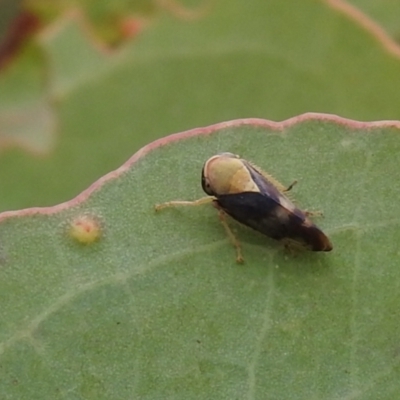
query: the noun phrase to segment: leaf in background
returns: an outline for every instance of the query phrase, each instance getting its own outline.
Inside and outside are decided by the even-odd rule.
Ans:
[[[398,156],[400,123],[358,123],[324,115],[307,115],[279,124],[259,120],[235,121],[168,137],[141,150],[127,164],[106,176],[71,202],[52,208],[0,214],[0,366],[1,370],[0,391],[5,399],[190,399],[394,399],[399,391],[399,281],[399,218]],[[173,199],[195,199],[203,195],[200,185],[200,172],[205,159],[220,151],[231,151],[252,160],[285,183],[298,179],[300,183],[294,188],[296,200],[303,207],[324,210],[325,218],[318,223],[331,237],[335,249],[330,254],[305,253],[296,257],[286,254],[277,243],[237,224],[233,225],[242,243],[246,265],[235,264],[235,254],[212,206],[172,209],[156,214],[152,205]],[[84,246],[68,235],[70,221],[83,215],[96,218],[103,233],[98,241]]]
[[[48,126],[57,126],[57,143],[48,140],[50,149],[55,149],[45,158],[37,159],[28,157],[19,150],[11,150],[0,158],[0,209],[13,209],[36,205],[50,205],[70,198],[103,174],[115,168],[141,146],[166,134],[222,121],[244,117],[259,117],[280,120],[308,111],[328,112],[363,120],[400,119],[398,103],[400,89],[399,60],[390,55],[372,35],[347,17],[324,3],[312,1],[274,1],[254,0],[251,4],[238,0],[212,2],[209,10],[193,20],[171,11],[158,11],[150,24],[135,39],[115,52],[99,53],[97,44],[71,13],[55,21],[53,26],[41,33],[37,45],[46,63],[32,68],[48,78],[37,95],[38,104],[52,105],[53,114],[42,130],[44,138]],[[27,134],[31,134],[31,126],[26,126]],[[5,106],[0,101],[0,111]]]
[[[33,66],[30,62],[34,49],[30,48],[20,59],[19,63],[11,65],[7,69],[4,75],[0,76],[0,84],[1,88],[0,95],[0,156],[4,156],[4,149],[11,147],[22,147],[26,151],[38,154],[48,154],[55,144],[55,138],[56,118],[53,108],[46,97],[44,96],[42,82],[43,75],[39,65]],[[18,181],[13,183],[16,187],[22,183]],[[7,169],[7,175],[11,171]],[[3,164],[5,169],[7,164]]]
[[[395,1],[389,0],[373,1],[375,0],[353,0],[345,2],[341,0],[337,3],[348,3],[354,5],[359,10],[363,12],[372,19],[382,26],[395,41],[400,42],[400,28],[399,23],[400,7],[400,3]]]
[[[3,44],[7,34],[9,30],[10,25],[12,21],[18,14],[22,1],[23,0],[0,0],[0,6],[2,10],[0,14],[0,49]]]

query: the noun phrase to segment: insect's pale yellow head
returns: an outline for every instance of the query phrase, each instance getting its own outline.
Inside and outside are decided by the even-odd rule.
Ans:
[[[202,187],[205,192],[210,195],[215,196],[253,191],[260,191],[253,180],[247,166],[240,157],[230,153],[222,153],[209,158],[204,165],[202,173]]]

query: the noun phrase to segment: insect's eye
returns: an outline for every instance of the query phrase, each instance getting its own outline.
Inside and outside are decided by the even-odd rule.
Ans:
[[[210,183],[209,183],[207,179],[205,177],[203,172],[202,174],[202,187],[205,193],[206,193],[210,195],[214,195],[213,194]]]

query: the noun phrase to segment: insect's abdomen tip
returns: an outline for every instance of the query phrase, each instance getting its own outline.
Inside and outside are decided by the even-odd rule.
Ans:
[[[332,250],[333,248],[333,247],[330,241],[329,240],[324,249],[324,251],[328,252]]]
[[[328,252],[332,250],[333,248],[332,244],[329,238],[316,226],[312,225],[302,230],[302,236],[310,246],[312,251],[321,251]]]
[[[320,239],[318,245],[315,246],[313,250],[316,251],[321,251],[328,252],[332,250],[333,248],[332,244],[329,239],[330,238],[326,237],[321,231]]]

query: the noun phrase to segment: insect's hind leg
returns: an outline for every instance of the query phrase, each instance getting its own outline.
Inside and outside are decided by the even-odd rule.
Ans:
[[[323,212],[321,211],[316,210],[312,211],[308,210],[304,210],[305,215],[308,217],[323,217]]]
[[[237,263],[244,263],[244,259],[241,250],[241,246],[238,240],[229,226],[227,221],[226,220],[226,214],[223,210],[219,209],[218,208],[219,218],[227,234],[230,239],[236,250],[236,259]]]

